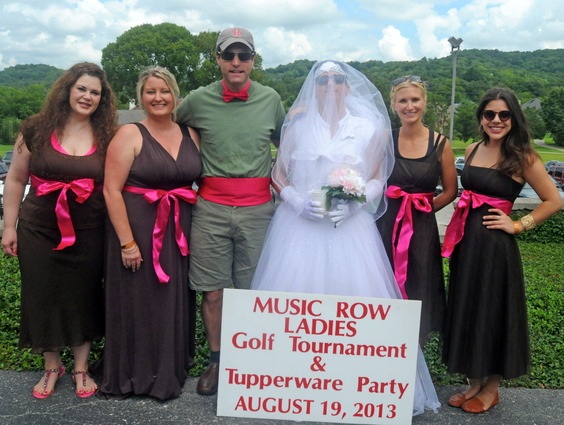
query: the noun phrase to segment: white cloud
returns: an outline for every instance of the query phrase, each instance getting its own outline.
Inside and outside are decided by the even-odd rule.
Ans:
[[[451,36],[464,38],[463,48],[531,51],[546,48],[564,48],[564,11],[559,0],[410,0],[399,2],[395,0],[241,0],[129,0],[4,0],[0,6],[0,69],[17,64],[44,63],[66,69],[79,60],[100,61],[102,49],[130,28],[147,23],[154,24],[169,22],[184,26],[194,35],[202,31],[217,31],[232,25],[248,27],[253,33],[258,50],[263,57],[263,66],[270,67],[305,58],[313,60],[328,58],[347,60],[410,60],[448,56],[451,47],[446,40]]]
[[[296,33],[292,31],[286,31],[282,28],[278,27],[270,27],[264,32],[262,41],[257,49],[260,54],[264,57],[268,54],[268,60],[275,63],[281,63],[292,62],[299,59],[305,59],[312,56],[313,49],[307,37],[303,34]]]
[[[392,26],[388,26],[382,30],[382,38],[379,40],[378,45],[384,61],[404,61],[413,59],[410,49],[409,40],[405,37],[403,37],[398,29]]]

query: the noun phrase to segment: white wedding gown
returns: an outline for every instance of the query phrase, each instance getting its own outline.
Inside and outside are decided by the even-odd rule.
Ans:
[[[286,203],[282,202],[277,209],[269,228],[252,284],[252,289],[274,291],[401,299],[394,276],[373,216],[366,205],[358,210],[336,228],[328,217],[318,222],[301,216]],[[308,143],[291,147],[291,171],[288,178],[294,188],[306,198],[309,191],[318,189],[326,183],[327,175],[337,167],[348,166],[360,171],[365,179],[367,168],[365,151],[375,127],[364,119],[347,115],[340,122],[339,128],[332,138],[322,119],[316,122],[316,126],[295,125],[294,131],[304,132],[300,136],[329,142]],[[413,415],[420,414],[426,409],[436,410],[440,405],[421,351],[418,358],[416,389]]]

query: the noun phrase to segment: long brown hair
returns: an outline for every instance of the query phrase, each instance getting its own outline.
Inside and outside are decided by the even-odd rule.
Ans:
[[[84,75],[95,77],[99,79],[102,87],[100,102],[97,108],[90,117],[91,124],[98,150],[104,154],[107,147],[117,128],[117,122],[116,99],[103,70],[96,64],[85,62],[74,65],[61,76],[54,84],[40,112],[24,120],[21,127],[21,132],[23,139],[33,155],[37,152],[50,140],[50,136],[54,131],[61,136],[71,113],[69,98],[71,89],[78,79]]]
[[[510,89],[496,87],[487,91],[483,97],[477,109],[476,114],[477,119],[480,124],[484,110],[489,102],[496,100],[501,100],[505,101],[511,113],[511,129],[501,146],[500,154],[500,160],[498,164],[498,170],[510,176],[516,175],[522,176],[525,170],[538,155],[532,145],[530,131],[523,111],[515,94]],[[487,134],[480,125],[479,130],[484,144],[488,144],[490,140]]]

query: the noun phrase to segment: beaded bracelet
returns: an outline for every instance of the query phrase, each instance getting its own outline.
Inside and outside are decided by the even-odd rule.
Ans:
[[[527,231],[531,230],[536,227],[536,224],[534,218],[529,214],[526,215],[520,218],[520,222],[523,226],[525,231]]]

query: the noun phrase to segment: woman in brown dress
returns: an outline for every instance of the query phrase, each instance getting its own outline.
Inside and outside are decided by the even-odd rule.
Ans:
[[[82,398],[90,397],[96,390],[96,384],[87,374],[89,353],[92,341],[103,336],[104,327],[102,279],[103,275],[105,206],[102,191],[105,150],[116,128],[115,98],[103,72],[98,65],[86,62],[73,65],[54,85],[41,111],[23,122],[4,190],[4,226],[2,246],[6,254],[19,257],[21,276],[21,309],[20,346],[44,355],[45,373],[33,389],[33,395],[41,400],[52,395],[57,381],[65,372],[59,352],[70,345],[74,355],[73,377],[76,382],[76,394]],[[23,202],[24,188],[31,179],[31,189]]]
[[[142,122],[122,126],[108,148],[104,193],[112,226],[107,228],[106,293],[106,344],[104,350],[102,394],[109,398],[122,398],[132,395],[149,395],[162,400],[178,397],[187,375],[186,371],[193,362],[195,325],[195,293],[188,288],[188,240],[192,205],[197,199],[191,186],[202,170],[196,131],[174,123],[174,112],[179,96],[178,86],[172,74],[164,68],[154,67],[141,72],[137,88],[139,103],[147,116]]]

